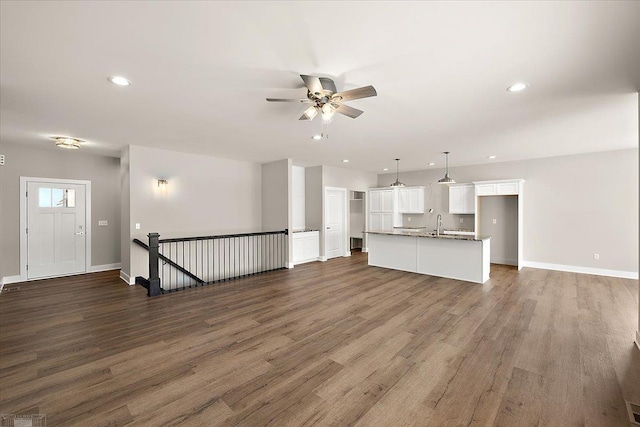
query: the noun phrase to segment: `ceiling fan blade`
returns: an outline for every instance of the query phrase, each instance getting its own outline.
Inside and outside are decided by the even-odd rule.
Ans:
[[[355,119],[356,118],[360,116],[363,112],[364,111],[342,104],[338,104],[337,103],[336,112],[347,116]],[[332,104],[332,105],[336,105],[336,104]]]
[[[266,101],[271,102],[292,102],[307,103],[311,103],[312,101],[308,99],[290,99],[270,98],[266,98]]]
[[[362,87],[337,93],[333,95],[332,99],[337,99],[341,101],[346,101],[364,98],[368,97],[377,96],[377,92],[373,86],[369,85],[369,86]]]
[[[315,76],[304,75],[300,75],[309,91],[313,94],[320,97],[323,95],[324,90],[321,83],[319,78]]]
[[[313,118],[309,118],[306,114],[303,114],[299,119],[299,120],[304,121],[309,121],[313,120]]]

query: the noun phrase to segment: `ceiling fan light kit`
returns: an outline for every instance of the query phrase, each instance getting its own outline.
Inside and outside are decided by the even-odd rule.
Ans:
[[[299,119],[308,121],[313,120],[320,112],[325,125],[331,122],[336,112],[354,119],[361,115],[364,111],[348,106],[342,102],[376,96],[378,96],[375,88],[371,85],[341,92],[337,92],[335,84],[331,78],[306,75],[300,75],[307,89],[307,99],[297,99],[265,98],[269,102],[298,102],[312,105],[306,109]]]

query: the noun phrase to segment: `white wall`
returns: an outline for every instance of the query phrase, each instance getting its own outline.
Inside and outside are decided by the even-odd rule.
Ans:
[[[305,229],[305,168],[300,166],[292,166],[292,201],[291,199],[292,207],[292,230],[301,230]]]
[[[292,230],[292,206],[291,202],[292,188],[292,163],[291,159],[284,159],[278,161],[262,164],[261,169],[262,184],[261,188],[262,200],[262,227],[264,231],[275,231],[287,229]],[[288,234],[288,261],[290,266],[292,266],[292,248],[292,233]]]
[[[481,180],[524,178],[524,261],[638,273],[638,149],[632,149],[512,162],[499,162],[462,167],[450,168],[450,175],[460,183]],[[443,213],[445,226],[459,227],[456,216],[448,214],[448,187],[437,184],[433,184],[434,214],[413,215],[412,224],[423,224],[432,229],[437,213]],[[408,185],[426,185],[428,196],[429,183],[434,183],[444,175],[443,169],[400,173],[400,179]],[[379,185],[387,185],[392,181],[392,174],[378,175]],[[600,254],[600,260],[593,260],[593,253]]]
[[[130,193],[130,149],[128,145],[121,151],[120,164],[120,186],[121,190],[120,197],[120,222],[121,220],[120,237],[121,265],[121,278],[132,285],[133,281],[128,275],[131,271],[131,245],[130,210],[131,206]],[[148,278],[148,275],[143,276]]]
[[[148,242],[147,233],[158,232],[161,238],[212,235],[260,231],[262,227],[261,204],[261,165],[258,164],[131,145],[129,149],[130,214],[129,231],[129,243],[134,237]],[[132,277],[139,276],[148,277],[148,257],[147,252],[131,243],[131,271],[124,272]],[[160,192],[157,186],[157,179],[168,179],[168,185],[165,193]],[[135,230],[135,223],[140,223],[141,229]]]

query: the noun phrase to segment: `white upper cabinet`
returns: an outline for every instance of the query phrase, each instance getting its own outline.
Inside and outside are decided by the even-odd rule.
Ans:
[[[487,181],[474,182],[475,186],[476,195],[479,196],[506,195],[519,195],[521,191],[521,187],[524,180],[520,179],[515,179],[511,180]]]
[[[424,213],[424,187],[406,187],[398,189],[399,205],[399,212],[409,214],[420,214]]]
[[[369,189],[370,201],[370,212],[376,212],[393,213],[397,202],[396,199],[396,195],[394,189]]]
[[[453,184],[449,186],[449,213],[454,214],[475,214],[475,205],[476,187],[472,184]]]
[[[369,222],[368,229],[371,231],[386,231],[394,229],[392,228],[402,226],[402,217],[398,209],[398,188],[379,188],[369,190]]]

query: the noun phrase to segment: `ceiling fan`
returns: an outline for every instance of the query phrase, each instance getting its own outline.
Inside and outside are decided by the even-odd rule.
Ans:
[[[269,102],[299,102],[305,104],[312,104],[303,113],[299,120],[311,120],[320,113],[325,123],[329,123],[336,112],[352,118],[356,118],[361,115],[363,111],[344,104],[341,102],[370,97],[377,95],[375,88],[371,85],[341,92],[337,92],[335,84],[332,79],[324,77],[319,77],[307,75],[300,75],[304,82],[307,89],[307,98],[295,99],[265,98]]]

